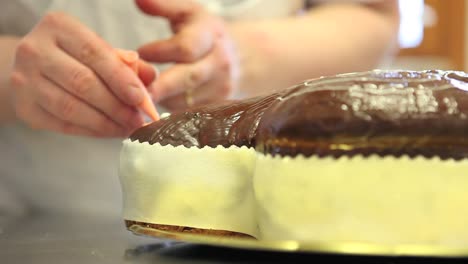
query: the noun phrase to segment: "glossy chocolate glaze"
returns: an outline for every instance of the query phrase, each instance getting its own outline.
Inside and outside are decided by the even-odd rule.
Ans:
[[[184,112],[172,114],[168,117],[162,119],[139,129],[132,134],[130,138],[142,142],[148,142],[151,144],[159,143],[165,145],[192,147],[215,147],[219,145],[226,147],[233,146],[241,146],[254,147],[258,124],[264,112],[279,96],[279,94],[272,94],[268,96],[253,98],[241,101],[231,101],[218,104],[190,109]]]
[[[187,147],[222,146],[227,147],[232,145],[254,147],[262,153],[295,156],[299,154],[324,156],[329,155],[335,156],[361,154],[401,155],[406,154],[413,156],[418,155],[463,158],[468,156],[468,120],[468,75],[460,72],[428,71],[421,72],[407,71],[371,71],[373,72],[354,73],[316,79],[278,93],[246,100],[229,102],[217,105],[190,109],[183,113],[175,114],[136,131],[130,138],[143,142],[169,144],[174,146],[183,145]]]

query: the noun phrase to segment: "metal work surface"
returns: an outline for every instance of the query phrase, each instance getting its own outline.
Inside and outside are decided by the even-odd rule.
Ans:
[[[211,246],[204,246],[136,236],[125,229],[122,221],[111,217],[81,216],[42,214],[33,214],[24,219],[19,219],[4,227],[0,231],[0,263],[11,264],[19,263],[23,264],[30,263],[40,264],[45,263],[111,263],[115,264],[122,263],[328,263],[332,261],[343,263],[396,264],[401,263],[450,263],[467,261],[458,259],[410,258],[386,257],[373,257],[275,252],[246,250],[235,249]]]

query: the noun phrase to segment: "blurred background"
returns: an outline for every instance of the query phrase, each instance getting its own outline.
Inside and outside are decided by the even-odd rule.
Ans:
[[[400,7],[402,16],[400,34],[400,45],[402,48],[397,57],[390,65],[384,65],[384,68],[398,69],[403,68],[413,70],[436,69],[451,69],[468,71],[468,0],[400,0]]]

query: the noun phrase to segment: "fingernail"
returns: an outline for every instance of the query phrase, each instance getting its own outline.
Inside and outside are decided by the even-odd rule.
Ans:
[[[131,104],[134,105],[140,104],[144,99],[144,93],[142,89],[142,88],[135,86],[130,86],[128,93],[128,96]]]

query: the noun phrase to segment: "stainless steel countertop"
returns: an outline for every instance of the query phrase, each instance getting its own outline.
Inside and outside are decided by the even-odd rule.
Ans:
[[[453,260],[441,259],[383,258],[329,255],[281,253],[243,250],[195,245],[136,236],[126,230],[121,220],[108,217],[60,215],[34,213],[23,219],[18,219],[12,224],[0,228],[0,264],[23,264],[32,263],[39,264],[46,263],[50,264],[59,263],[92,263],[199,263],[328,263],[335,260],[341,263],[365,263],[380,264],[413,263],[453,263]]]

